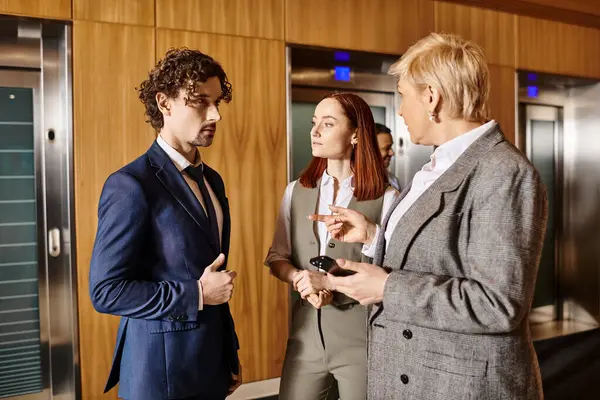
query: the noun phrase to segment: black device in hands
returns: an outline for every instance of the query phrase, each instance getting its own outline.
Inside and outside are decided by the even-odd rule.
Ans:
[[[335,260],[327,256],[318,256],[310,259],[310,264],[327,272],[335,276],[346,276],[353,275],[356,271],[352,271],[341,268],[336,262]]]

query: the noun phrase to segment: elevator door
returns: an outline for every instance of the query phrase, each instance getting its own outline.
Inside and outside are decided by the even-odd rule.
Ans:
[[[537,169],[546,188],[548,199],[548,209],[547,228],[538,273],[532,308],[543,308],[547,311],[541,315],[547,315],[548,320],[558,319],[561,314],[560,310],[559,291],[560,245],[560,223],[562,216],[562,172],[561,168],[562,150],[562,133],[561,108],[553,106],[529,105],[522,105],[525,112],[525,140],[527,156]]]
[[[0,397],[13,400],[74,399],[77,394],[75,277],[71,260],[71,141],[70,64],[68,59],[69,29],[64,25],[0,17],[0,166]]]
[[[314,112],[317,105],[323,97],[330,93],[335,91],[335,89],[328,90],[324,89],[302,88],[292,88],[291,117],[291,125],[292,125],[290,142],[291,146],[291,155],[290,159],[291,165],[291,180],[297,180],[302,170],[307,167],[312,158],[311,141],[310,134],[312,127],[311,123]],[[388,93],[357,92],[353,92],[367,102],[372,112],[375,122],[383,124],[391,127],[394,119],[393,95]],[[390,167],[393,172],[394,169],[394,158]]]

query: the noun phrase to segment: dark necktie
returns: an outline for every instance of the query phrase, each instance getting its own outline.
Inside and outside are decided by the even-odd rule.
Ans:
[[[184,170],[195,180],[198,185],[204,201],[207,215],[209,220],[211,231],[216,241],[215,243],[220,247],[220,241],[218,223],[214,206],[212,201],[203,176],[203,169],[202,165],[197,167],[189,166]]]

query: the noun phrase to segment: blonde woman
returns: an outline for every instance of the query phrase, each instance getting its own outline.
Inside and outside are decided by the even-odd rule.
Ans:
[[[546,193],[536,170],[518,150],[506,140],[498,124],[488,116],[489,71],[481,48],[456,36],[432,34],[413,45],[389,70],[398,80],[398,90],[403,98],[399,113],[404,119],[414,143],[437,146],[429,162],[419,171],[379,227],[354,210],[338,208],[335,216],[313,216],[326,223],[331,236],[341,241],[365,243],[364,254],[374,256],[374,265],[338,259],[340,266],[358,272],[350,277],[328,277],[328,287],[358,300],[363,304],[375,304],[369,316],[368,333],[368,399],[513,400],[543,398],[539,368],[528,326],[528,320],[547,217]]]

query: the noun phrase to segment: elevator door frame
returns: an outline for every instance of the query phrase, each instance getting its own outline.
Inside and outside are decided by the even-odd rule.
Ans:
[[[532,157],[532,121],[539,121],[554,122],[553,148],[554,166],[554,189],[553,193],[554,203],[553,217],[554,225],[553,233],[546,231],[546,235],[552,234],[554,243],[554,304],[550,305],[537,307],[532,309],[530,319],[534,323],[541,323],[565,320],[563,308],[564,297],[561,288],[561,281],[563,265],[563,223],[564,195],[563,186],[564,182],[563,159],[564,146],[563,141],[563,107],[556,105],[537,102],[519,102],[520,126],[520,131],[526,133],[521,138],[521,146],[530,161]]]
[[[6,397],[10,400],[80,399],[76,273],[75,262],[75,237],[74,224],[72,99],[71,28],[69,23],[57,21],[46,21],[17,17],[0,16],[2,27],[0,31],[0,86],[17,88],[21,87],[33,89],[34,125],[33,123],[37,233],[38,293],[40,328],[40,350],[42,373],[42,392]]]

